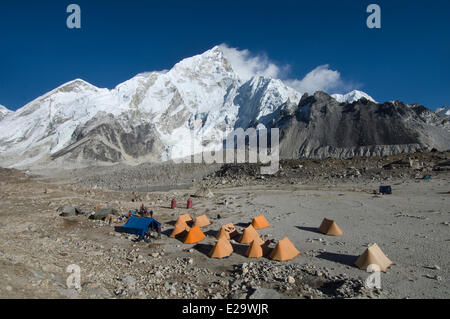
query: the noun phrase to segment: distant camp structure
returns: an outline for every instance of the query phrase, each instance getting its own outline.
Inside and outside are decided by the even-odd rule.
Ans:
[[[153,218],[139,217],[132,216],[123,226],[116,227],[116,230],[120,232],[125,232],[131,234],[139,235],[139,238],[142,239],[149,229],[157,231],[161,226],[161,224]]]
[[[386,272],[388,267],[393,263],[382,251],[376,243],[374,243],[365,250],[362,255],[361,254],[354,264],[361,269],[367,270],[368,266],[374,264],[379,266],[381,271]]]
[[[331,236],[339,236],[343,235],[343,232],[342,231],[336,223],[335,221],[325,218],[324,218],[321,224],[318,229],[318,232]]]
[[[252,223],[251,223],[254,228],[258,230],[270,227],[270,225],[265,217],[266,216],[260,215],[262,216],[258,216],[254,218],[253,217]]]
[[[379,193],[382,194],[386,194],[390,195],[392,194],[392,190],[391,186],[380,186],[379,189]]]
[[[285,237],[277,243],[275,247],[270,254],[270,259],[279,261],[283,261],[290,260],[297,256],[300,252],[287,237]]]
[[[60,216],[64,217],[77,216],[81,213],[81,209],[80,209],[76,207],[68,206],[66,206],[59,209],[61,211]]]
[[[97,210],[96,209],[95,214],[89,216],[90,219],[99,220],[105,220],[108,215],[120,216],[119,212],[115,209],[111,208],[101,208]]]

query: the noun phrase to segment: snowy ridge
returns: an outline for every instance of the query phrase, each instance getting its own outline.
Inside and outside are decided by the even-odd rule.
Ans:
[[[376,101],[370,96],[366,93],[361,91],[355,90],[352,91],[346,94],[335,94],[331,95],[335,100],[341,103],[347,102],[348,103],[352,103],[357,101],[363,98],[376,103]]]
[[[6,106],[0,105],[0,121],[1,121],[8,115],[13,113],[14,112],[10,110],[5,107]]]
[[[218,46],[202,54],[182,60],[169,71],[141,73],[110,90],[97,87],[79,79],[68,82],[34,100],[2,120],[0,128],[0,152],[7,165],[18,162],[13,158],[19,154],[26,165],[62,151],[90,132],[96,131],[90,142],[100,152],[109,152],[113,158],[129,158],[127,140],[118,140],[126,134],[130,140],[130,133],[137,142],[141,138],[136,128],[146,127],[146,133],[152,132],[152,141],[162,142],[163,149],[160,155],[160,161],[190,155],[192,151],[190,144],[185,141],[195,127],[194,142],[197,150],[203,145],[205,150],[221,148],[221,138],[233,130],[237,122],[245,125],[259,120],[267,122],[271,120],[271,114],[284,107],[292,107],[297,105],[301,97],[299,93],[285,85],[282,81],[269,78],[256,77],[244,82],[225,58]],[[115,119],[105,123],[100,121],[97,125],[84,126],[99,114],[110,114]],[[102,134],[106,134],[111,140],[105,145]],[[203,141],[211,136],[209,144]],[[86,145],[84,149],[82,156],[86,156]],[[75,135],[75,131],[84,133]],[[97,130],[98,125],[104,127]]]
[[[6,106],[0,105],[0,117],[5,116],[10,113],[11,113],[13,112],[5,107]]]
[[[444,106],[444,107],[436,109],[435,112],[440,115],[446,116],[450,116],[450,106]]]

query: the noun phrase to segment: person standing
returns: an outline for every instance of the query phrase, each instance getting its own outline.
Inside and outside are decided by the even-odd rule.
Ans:
[[[150,243],[151,241],[151,227],[148,227],[146,234],[145,233],[144,238],[145,242]]]

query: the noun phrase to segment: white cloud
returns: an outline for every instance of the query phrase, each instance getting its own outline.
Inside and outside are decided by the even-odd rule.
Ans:
[[[245,81],[256,75],[280,79],[287,85],[293,88],[302,94],[304,93],[313,94],[317,91],[323,91],[330,94],[335,93],[346,93],[351,90],[358,88],[359,85],[348,83],[342,79],[339,71],[330,69],[328,64],[318,66],[306,75],[301,80],[297,79],[293,79],[285,76],[289,70],[289,66],[280,66],[269,60],[266,55],[254,55],[248,49],[240,50],[236,48],[232,48],[225,44],[219,46],[225,57],[230,63],[235,72]]]
[[[317,91],[321,91],[330,92],[335,90],[344,89],[347,85],[342,81],[340,73],[337,71],[329,69],[329,65],[322,65],[317,67],[306,75],[302,80],[294,79],[285,80],[285,83],[295,89],[302,94],[305,93],[313,94]]]
[[[221,44],[219,47],[223,53],[225,57],[230,63],[235,72],[239,75],[242,80],[246,81],[253,77],[253,76],[260,75],[265,77],[278,78],[281,76],[281,68],[274,63],[270,61],[266,55],[253,55],[250,51],[245,49],[241,50],[235,48],[231,48],[225,44]]]

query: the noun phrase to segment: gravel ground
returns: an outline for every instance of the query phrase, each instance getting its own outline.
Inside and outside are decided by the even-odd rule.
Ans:
[[[127,175],[126,169],[120,167],[118,176],[109,171],[102,185],[91,186],[101,174],[89,174],[85,171],[32,175],[9,169],[0,169],[0,261],[1,267],[0,298],[326,298],[448,298],[450,291],[449,280],[449,172],[435,166],[448,159],[448,153],[415,154],[424,167],[382,167],[401,158],[364,159],[284,162],[279,173],[274,176],[260,176],[256,165],[225,166],[218,170],[196,169],[177,178],[183,182],[196,175],[191,188],[143,192],[115,189],[116,180]],[[276,241],[287,236],[302,253],[288,262],[277,262],[266,258],[249,259],[244,256],[246,246],[233,241],[234,254],[225,259],[211,259],[206,255],[215,243],[215,234],[222,224],[233,222],[240,233],[256,215],[264,214],[272,227],[258,231]],[[97,205],[114,208],[122,212],[139,207],[142,201],[155,211],[154,217],[162,223],[163,237],[149,242],[135,242],[135,236],[114,232],[114,226],[101,221],[92,221],[85,216],[59,217],[58,207],[74,204],[89,213]],[[394,263],[381,277],[381,289],[367,289],[363,284],[369,274],[353,265],[356,258],[375,241]],[[168,237],[178,214],[187,212],[194,216],[206,213],[213,224],[203,229],[207,237],[198,244],[189,245]],[[317,233],[316,229],[324,217],[334,219],[345,234],[340,237],[330,237]],[[81,289],[68,289],[66,266],[77,263],[81,269]],[[170,199],[175,198],[182,207],[193,194],[194,210],[170,209]],[[373,194],[381,184],[390,184],[394,190],[392,195]],[[167,189],[174,188],[172,180],[165,180]],[[432,174],[431,180],[421,179],[424,174]],[[83,176],[94,176],[84,184]]]

